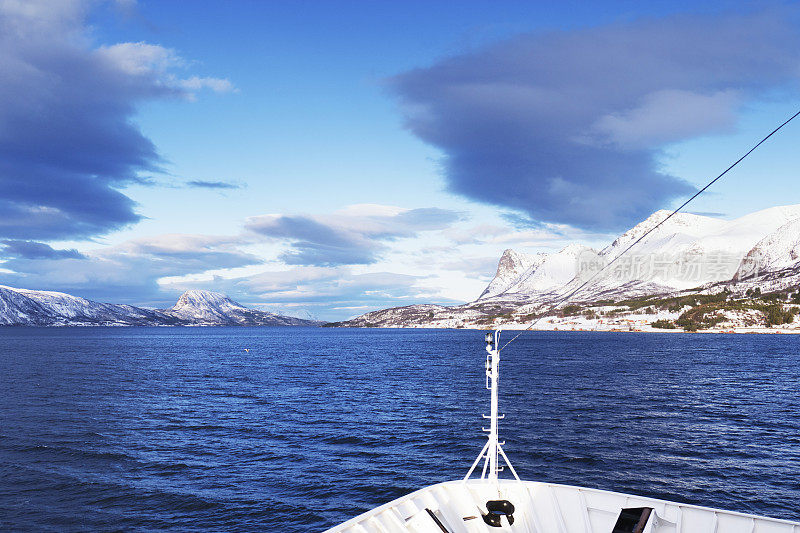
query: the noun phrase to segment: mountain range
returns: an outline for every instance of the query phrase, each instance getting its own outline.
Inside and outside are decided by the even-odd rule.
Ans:
[[[132,306],[97,302],[63,293],[22,289],[0,286],[0,325],[15,326],[320,326],[321,322],[280,315],[245,307],[222,294],[208,291],[192,290],[184,292],[173,307],[166,309],[147,309]]]
[[[786,291],[796,288],[800,282],[800,204],[770,208],[730,220],[697,214],[679,213],[671,217],[669,211],[658,211],[617,238],[599,251],[575,242],[557,252],[530,254],[509,249],[502,254],[494,278],[475,301],[456,306],[416,305],[375,311],[336,325],[393,327],[412,326],[439,327],[477,327],[501,316],[504,322],[522,324],[566,297],[568,303],[589,306],[635,298],[719,293],[743,294],[756,288],[763,292]],[[624,255],[625,249],[659,224],[658,228],[643,239]]]
[[[791,291],[800,291],[800,204],[770,208],[731,220],[695,214],[658,211],[617,238],[599,251],[575,242],[556,252],[530,254],[509,249],[502,253],[493,279],[475,301],[455,306],[424,304],[379,310],[330,326],[421,327],[474,327],[523,325],[546,311],[559,314],[550,308],[556,303],[580,305],[588,312],[620,312],[620,308],[608,308],[615,303],[638,298],[678,298],[688,295],[725,293],[735,295],[783,292],[783,298],[788,298]],[[174,306],[166,309],[151,309],[93,301],[63,293],[0,286],[0,325],[46,326],[95,325],[130,326],[320,326],[321,322],[280,315],[245,307],[222,294],[193,289],[182,294]],[[629,246],[659,224],[658,228],[621,256]],[[656,319],[676,319],[682,308],[669,315],[657,314]]]

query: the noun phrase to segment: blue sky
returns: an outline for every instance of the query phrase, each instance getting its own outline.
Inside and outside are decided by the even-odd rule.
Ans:
[[[474,299],[491,277],[501,250],[554,251],[574,240],[600,247],[656,209],[669,208],[721,170],[800,105],[797,9],[785,4],[593,2],[450,2],[87,2],[0,2],[0,97],[0,242],[0,284],[62,291],[95,299],[151,306],[168,306],[184,288],[218,289],[247,304],[286,313],[340,319],[383,307],[423,302],[454,303]],[[733,217],[773,205],[798,203],[796,151],[800,127],[789,127],[691,209]]]

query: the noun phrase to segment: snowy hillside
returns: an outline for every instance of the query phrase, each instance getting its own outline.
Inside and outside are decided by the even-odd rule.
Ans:
[[[48,315],[47,310],[35,300],[8,288],[4,287],[0,287],[0,324],[5,325],[21,324],[30,325],[48,325],[53,321]]]
[[[751,248],[743,259],[737,271],[735,279],[740,280],[759,275],[760,273],[775,272],[796,266],[800,258],[800,219],[796,219],[783,225],[779,229],[763,238]]]
[[[59,292],[39,291],[0,286],[0,297],[2,301],[0,309],[0,324],[7,325],[129,325],[163,325],[180,323],[175,318],[155,310],[150,310],[124,305],[101,303]]]

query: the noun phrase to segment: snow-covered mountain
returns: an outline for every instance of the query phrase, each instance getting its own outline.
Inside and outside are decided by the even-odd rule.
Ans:
[[[313,325],[314,321],[280,315],[258,310],[247,308],[222,294],[203,290],[189,290],[182,294],[175,305],[164,312],[169,315],[193,324],[208,325],[244,325],[249,326],[272,325]]]
[[[505,251],[499,263],[496,277],[478,299],[500,298],[518,295],[543,294],[559,289],[576,277],[579,258],[585,255],[595,257],[597,252],[591,248],[578,244],[571,244],[554,254],[540,253],[532,256],[509,250]]]
[[[642,296],[672,294],[694,289],[742,291],[760,286],[763,291],[783,290],[800,285],[800,204],[766,209],[731,220],[680,212],[668,219],[670,211],[658,211],[620,236],[599,252],[578,244],[572,244],[557,253],[528,254],[506,249],[499,261],[496,275],[476,301],[452,307],[411,306],[372,312],[343,324],[399,327],[411,324],[450,327],[474,326],[491,316],[530,315],[569,295],[572,302],[593,302]],[[623,256],[626,249],[658,224],[662,224]],[[611,265],[595,277],[596,272],[613,261]]]
[[[40,291],[0,286],[0,325],[31,326],[58,326],[81,325],[124,326],[201,325],[206,326],[231,325],[320,325],[316,322],[245,308],[221,294],[205,291],[188,291],[182,295],[174,307],[164,310],[153,310],[124,305],[101,303],[59,292]]]
[[[584,301],[612,296],[630,296],[671,292],[732,280],[742,266],[743,260],[750,254],[749,262],[760,261],[758,267],[761,272],[787,267],[795,261],[791,258],[798,250],[792,251],[800,224],[800,205],[775,207],[729,220],[680,212],[667,220],[669,211],[658,211],[623,234],[594,256],[591,249],[574,244],[540,261],[542,266],[558,261],[558,275],[550,275],[544,284],[531,283],[541,268],[519,275],[516,281],[506,282],[509,288],[496,296],[524,300],[554,299],[570,293],[592,277],[593,273],[612,261],[616,261],[574,296]],[[663,221],[661,226],[637,244],[626,255],[620,255],[648,231]]]

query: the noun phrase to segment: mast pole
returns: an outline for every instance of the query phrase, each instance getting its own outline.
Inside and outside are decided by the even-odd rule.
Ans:
[[[499,450],[498,416],[499,404],[498,398],[499,376],[499,338],[500,330],[495,330],[493,336],[493,344],[487,344],[487,349],[489,356],[487,363],[487,372],[491,385],[490,422],[490,429],[488,438],[489,442],[489,446],[487,451],[489,459],[489,468],[488,479],[495,481],[498,479],[498,462]]]
[[[482,459],[484,463],[481,478],[497,482],[499,472],[503,469],[500,465],[501,458],[509,467],[514,477],[519,481],[519,477],[502,449],[502,444],[499,439],[498,421],[505,417],[499,414],[499,402],[498,398],[500,350],[499,343],[501,330],[497,329],[492,332],[486,332],[485,337],[487,356],[485,365],[486,389],[490,390],[490,415],[483,415],[484,419],[490,419],[490,428],[482,428],[484,432],[488,432],[486,443],[462,481],[467,481]]]

